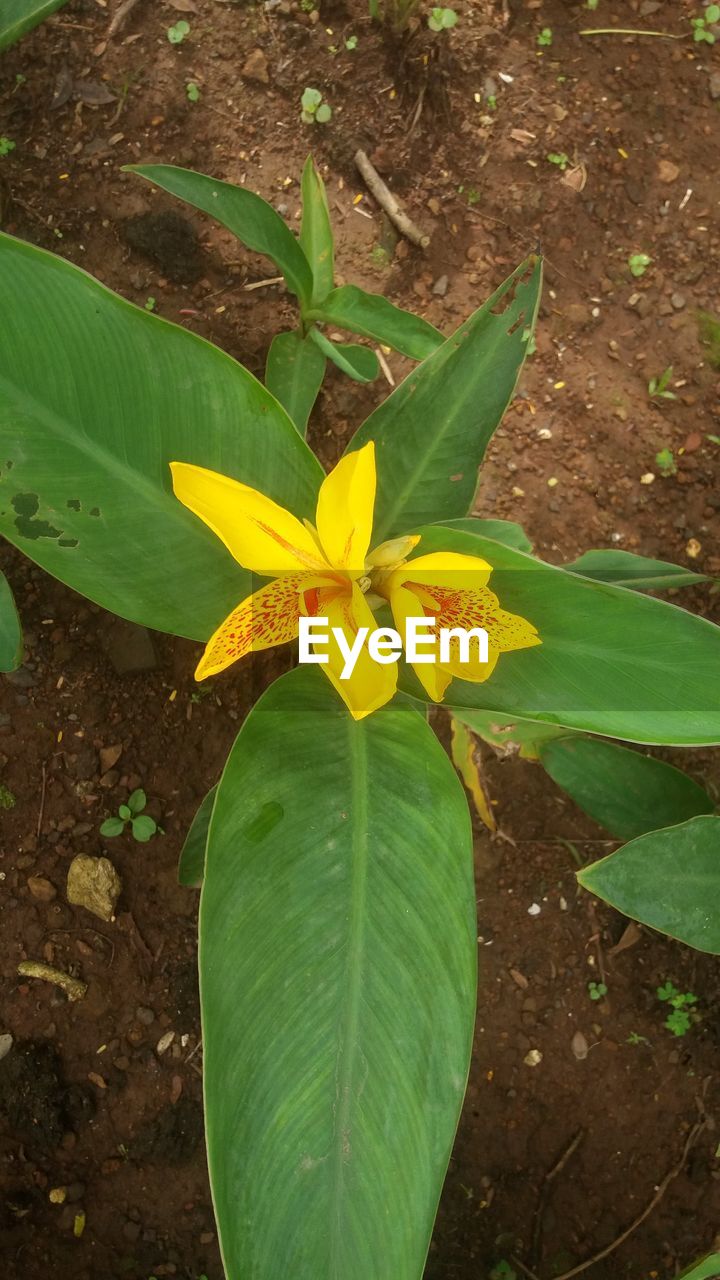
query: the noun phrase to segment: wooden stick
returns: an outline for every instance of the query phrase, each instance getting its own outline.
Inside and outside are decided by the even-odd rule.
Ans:
[[[406,238],[419,247],[425,249],[430,243],[430,237],[422,231],[417,226],[401,208],[395,197],[377,172],[364,151],[360,149],[355,152],[354,161],[369,190],[377,202],[397,228]]]
[[[124,25],[133,10],[139,2],[139,0],[123,0],[116,11],[109,26],[107,34],[108,39],[112,37],[118,33]]]

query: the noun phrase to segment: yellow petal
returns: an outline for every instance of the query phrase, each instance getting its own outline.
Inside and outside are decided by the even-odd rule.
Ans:
[[[316,571],[327,567],[312,535],[295,516],[258,491],[219,473],[189,464],[173,462],[171,466],[175,495],[222,540],[235,559],[247,569],[270,577],[294,571]]]
[[[389,702],[395,694],[397,683],[397,662],[385,665],[376,662],[370,657],[366,638],[352,674],[345,680],[340,677],[346,661],[337,643],[331,635],[328,647],[329,662],[321,667],[342,698],[354,719],[359,720]],[[354,582],[350,590],[335,593],[334,599],[323,603],[318,616],[327,617],[330,628],[341,628],[348,645],[352,645],[360,627],[365,627],[374,630],[377,624],[360,588]]]
[[[316,517],[317,530],[324,553],[332,567],[342,569],[355,577],[362,576],[371,536],[376,486],[374,443],[370,442],[361,449],[344,457],[326,478],[320,488]]]
[[[288,575],[272,581],[244,600],[223,622],[210,639],[194,676],[198,680],[215,675],[250,652],[262,650],[291,641],[297,637],[300,595],[306,580],[302,575]]]
[[[424,617],[423,607],[413,593],[399,585],[395,585],[390,596],[391,607],[396,627],[404,639],[406,628],[406,619]],[[450,674],[443,671],[436,661],[431,663],[410,663],[428,696],[434,701],[441,702],[451,678]],[[429,645],[421,650],[429,655],[432,651]]]
[[[469,631],[476,628],[483,628],[488,634],[488,662],[480,662],[477,639],[469,642],[469,661],[460,661],[460,639],[451,639],[450,659],[442,664],[443,669],[455,677],[474,682],[482,682],[488,678],[495,666],[500,653],[531,647],[541,643],[535,627],[525,619],[502,609],[496,595],[487,588],[476,590],[453,590],[445,587],[409,584],[407,590],[412,593],[427,614],[436,617],[436,628],[458,628]]]
[[[435,552],[413,559],[394,572],[391,590],[396,582],[405,585],[411,582],[423,585],[438,585],[454,590],[476,590],[487,585],[493,567],[480,557],[474,557],[452,552]]]

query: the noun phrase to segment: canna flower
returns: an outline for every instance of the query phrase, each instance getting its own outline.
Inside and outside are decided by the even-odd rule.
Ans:
[[[456,641],[452,641],[447,664],[413,664],[429,697],[441,702],[452,677],[478,682],[488,678],[501,653],[541,643],[533,625],[500,609],[496,596],[486,588],[492,569],[482,558],[443,552],[406,560],[420,540],[418,535],[401,536],[370,551],[376,484],[374,446],[372,442],[341,460],[320,486],[314,525],[300,520],[259,491],[213,471],[180,462],[171,463],[175,495],[219,537],[240,565],[271,580],[239,604],[211,636],[194,675],[200,680],[217,674],[245,655],[297,639],[300,616],[327,618],[329,626],[328,661],[322,667],[355,719],[361,719],[391,700],[397,688],[397,663],[381,664],[373,660],[365,642],[349,679],[340,678],[346,661],[332,629],[338,628],[351,646],[362,628],[376,629],[372,606],[388,600],[398,629],[404,635],[406,617],[435,617],[435,632],[444,627],[483,627],[488,633],[488,662],[480,663],[477,648],[469,661],[461,662]]]

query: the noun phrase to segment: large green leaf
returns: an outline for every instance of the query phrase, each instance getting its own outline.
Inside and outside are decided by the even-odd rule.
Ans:
[[[67,0],[0,0],[0,50],[10,46],[64,4]]]
[[[207,838],[217,791],[217,783],[206,794],[193,819],[181,851],[178,866],[178,882],[185,887],[199,887],[203,879]]]
[[[405,379],[358,430],[347,448],[350,453],[371,440],[375,440],[378,478],[375,537],[379,540],[410,532],[427,520],[448,520],[465,516],[473,503],[479,467],[488,444],[512,396],[533,328],[540,295],[542,272],[540,260],[534,259],[520,267],[460,329]]]
[[[576,560],[563,566],[566,571],[637,590],[662,590],[696,584],[710,580],[707,576],[664,561],[652,559],[621,550],[600,549],[586,551]]]
[[[313,290],[313,273],[302,248],[280,215],[260,196],[244,188],[174,165],[124,165],[124,171],[134,173],[216,219],[237,236],[240,241],[253,251],[269,256],[282,273],[289,289],[305,304],[309,304]]]
[[[502,756],[518,753],[522,758],[534,760],[539,758],[541,746],[546,742],[561,737],[566,737],[568,732],[564,726],[555,726],[477,709],[463,708],[448,708],[455,719],[460,721],[490,745]]]
[[[484,519],[473,517],[467,517],[460,519],[446,521],[447,527],[476,535],[480,535],[521,551],[531,553],[533,548],[531,542],[522,526],[514,522],[501,519]]]
[[[540,761],[554,781],[590,816],[619,839],[627,840],[662,827],[675,825],[698,815],[712,813],[714,806],[704,789],[688,776],[667,763],[610,742],[578,736],[560,738],[544,743],[540,749]]]
[[[333,343],[314,326],[310,329],[309,338],[327,358],[353,380],[365,383],[373,380],[379,375],[379,364],[376,355],[371,349],[358,344]]]
[[[720,1254],[714,1253],[688,1269],[682,1273],[678,1280],[720,1280]]]
[[[465,1085],[474,1021],[476,934],[470,822],[464,795],[450,763],[423,718],[408,706],[391,706],[355,723],[318,669],[299,667],[272,686],[245,720],[220,782],[210,828],[200,912],[200,967],[208,1157],[227,1280],[420,1280]]]
[[[381,295],[370,293],[356,286],[346,285],[336,289],[321,302],[306,312],[306,318],[328,323],[383,343],[416,360],[423,360],[437,350],[443,342],[443,336],[428,322],[412,313],[401,310]]]
[[[19,618],[10,586],[4,574],[0,571],[0,672],[8,672],[13,670],[19,665],[22,655],[22,634]]]
[[[266,386],[286,410],[300,433],[305,436],[310,413],[317,397],[325,373],[326,357],[309,335],[303,338],[295,331],[279,333],[273,339],[268,352],[265,375]]]
[[[643,835],[577,873],[579,882],[590,892],[608,902],[624,914],[705,952],[720,954],[720,817],[698,816],[682,824]]]
[[[120,299],[71,263],[4,235],[0,239],[0,532],[49,572],[104,607],[138,623],[203,640],[250,588],[250,581],[216,537],[172,495],[168,462],[175,459],[214,468],[261,490],[302,516],[313,517],[322,470],[280,405],[245,369],[209,343]]]
[[[313,280],[312,303],[320,303],[330,293],[334,286],[333,235],[325,187],[312,156],[308,156],[303,170],[301,182],[302,206],[302,216],[300,242],[312,270]]]
[[[502,655],[489,680],[476,684],[453,679],[445,700],[462,717],[462,707],[472,707],[637,742],[696,745],[720,742],[720,627],[657,598],[581,578],[485,538],[439,526],[425,526],[415,555],[446,549],[481,557],[495,567],[488,584],[503,608],[526,618],[537,627],[542,645]],[[416,696],[422,696],[418,682],[405,686]]]

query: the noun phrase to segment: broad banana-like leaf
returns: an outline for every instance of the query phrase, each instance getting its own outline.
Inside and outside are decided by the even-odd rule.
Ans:
[[[420,1280],[465,1086],[474,1022],[476,933],[470,821],[462,788],[444,752],[422,717],[407,705],[392,705],[355,723],[318,669],[299,667],[275,683],[253,709],[239,733],[219,785],[210,827],[201,900],[199,945],[208,1159],[227,1280]]]
[[[322,301],[306,312],[306,319],[327,323],[380,342],[415,360],[423,360],[434,352],[444,341],[442,334],[422,318],[398,308],[382,295],[370,293],[356,286],[346,285],[337,288]]]
[[[681,824],[642,835],[608,856],[582,869],[576,876],[582,886],[626,915],[704,952],[720,955],[720,816],[699,816]]]
[[[533,549],[532,543],[522,526],[514,522],[501,519],[484,519],[477,517],[466,517],[461,519],[446,521],[447,527],[474,534],[480,535],[499,542],[522,552],[531,553]]]
[[[567,792],[580,808],[619,839],[628,840],[653,830],[678,824],[698,815],[712,813],[715,807],[706,791],[690,777],[667,763],[613,743],[581,736],[572,736],[545,742],[540,749],[541,763],[556,783]]]
[[[688,1269],[682,1273],[678,1280],[720,1280],[720,1254],[714,1253]]]
[[[214,218],[228,229],[252,251],[266,255],[274,262],[284,277],[288,288],[305,304],[309,305],[313,290],[313,272],[301,246],[281,216],[267,201],[249,190],[199,173],[174,166],[149,164],[124,166],[123,171],[134,173]]]
[[[645,557],[621,550],[600,549],[587,551],[574,561],[563,566],[566,571],[637,590],[662,590],[696,584],[710,580],[708,576],[667,562]]]
[[[22,635],[20,622],[11,588],[4,574],[0,571],[0,672],[9,672],[15,669],[20,663],[22,655]]]
[[[201,803],[193,819],[181,851],[178,866],[178,882],[185,887],[199,887],[203,880],[207,839],[217,788],[217,783],[208,792]]]
[[[622,588],[596,583],[549,565],[486,538],[438,526],[416,528],[422,537],[414,555],[444,550],[479,556],[494,566],[488,588],[498,596],[502,608],[526,618],[538,629],[541,645],[502,655],[489,679],[479,684],[454,679],[446,692],[446,701],[461,718],[464,708],[476,708],[636,742],[694,745],[720,743],[720,627],[664,601]],[[404,688],[421,698],[419,682],[404,680]]]
[[[267,357],[265,380],[267,388],[283,406],[302,436],[306,434],[309,416],[316,399],[325,374],[326,357],[309,335],[303,338],[295,331],[279,333],[273,338]]]
[[[281,406],[244,368],[208,342],[124,301],[72,264],[19,240],[0,235],[0,532],[54,576],[109,610],[147,626],[197,639],[207,639],[222,618],[251,590],[251,577],[238,566],[218,539],[172,495],[169,464],[174,459],[211,468],[256,487],[301,516],[312,518],[322,470]]]
[[[556,738],[567,738],[568,732],[567,727],[550,725],[517,717],[513,718],[492,712],[467,708],[449,708],[454,720],[459,720],[495,749],[499,756],[509,756],[517,753],[524,759],[539,760],[541,744]]]
[[[0,0],[0,50],[10,46],[64,4],[67,0]]]
[[[379,365],[376,354],[369,348],[356,344],[335,343],[331,341],[313,325],[308,335],[321,352],[349,377],[356,381],[365,383],[373,380],[379,375]]]
[[[349,443],[347,452],[355,451],[371,439],[375,442],[378,483],[376,503],[375,537],[377,541],[416,531],[415,526],[430,520],[450,520],[466,516],[476,492],[478,470],[488,443],[512,397],[534,325],[540,295],[542,268],[538,258],[523,264],[457,332],[413,371],[362,425]]]
[[[308,156],[303,170],[301,182],[302,206],[302,218],[299,242],[311,267],[313,277],[312,304],[319,303],[332,291],[334,285],[333,236],[325,186],[312,157]]]

